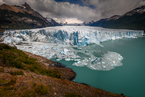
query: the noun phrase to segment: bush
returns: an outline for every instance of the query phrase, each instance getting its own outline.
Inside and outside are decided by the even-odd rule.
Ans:
[[[4,86],[8,86],[13,85],[16,83],[16,79],[13,79],[11,80],[7,83],[4,84]]]
[[[12,75],[24,75],[23,71],[14,71],[9,73]]]
[[[5,92],[6,91],[9,90],[13,90],[14,88],[15,87],[6,86],[8,87],[4,87]]]
[[[0,72],[4,72],[4,69],[2,68],[0,68]]]
[[[0,84],[4,86],[8,86],[13,85],[16,83],[16,79],[13,79],[9,80],[0,80]]]
[[[57,78],[61,78],[61,74],[56,70],[50,70],[44,69],[41,73],[44,75],[46,75]]]
[[[26,90],[22,95],[22,97],[36,97],[36,95],[35,91],[30,90]]]
[[[39,85],[35,85],[35,90],[38,94],[43,95],[45,95],[49,93],[48,87],[43,85],[43,84]]]

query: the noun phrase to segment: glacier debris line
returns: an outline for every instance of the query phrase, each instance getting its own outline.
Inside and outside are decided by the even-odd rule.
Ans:
[[[73,63],[73,65],[78,66],[86,66],[89,68],[96,70],[110,70],[116,67],[117,66],[121,66],[122,64],[121,62],[123,58],[119,53],[109,51],[99,45],[100,43],[105,41],[118,39],[125,38],[134,38],[138,37],[143,36],[144,32],[143,31],[135,30],[122,30],[108,29],[96,27],[78,26],[58,26],[56,27],[51,27],[35,29],[31,29],[27,30],[28,29],[22,30],[7,30],[4,32],[4,36],[0,39],[5,43],[11,45],[15,45],[19,49],[30,52],[34,54],[39,55],[45,57],[49,59],[54,58],[58,58],[58,60],[64,59],[67,61],[73,60],[77,61]]]

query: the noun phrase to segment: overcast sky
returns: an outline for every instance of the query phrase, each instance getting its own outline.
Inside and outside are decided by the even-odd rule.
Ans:
[[[23,2],[27,2],[32,8],[40,13],[45,17],[53,18],[54,19],[59,22],[77,23],[81,23],[85,21],[86,22],[92,21],[96,21],[100,19],[109,17],[113,15],[121,15],[135,8],[140,6],[145,5],[145,1],[143,0],[0,0],[0,4],[7,3],[5,4],[15,5],[19,5],[25,3]]]

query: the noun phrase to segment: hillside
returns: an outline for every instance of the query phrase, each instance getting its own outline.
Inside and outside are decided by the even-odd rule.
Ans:
[[[89,25],[91,26],[95,26],[108,28],[119,29],[126,29],[141,30],[145,30],[145,6],[140,6],[142,7],[139,7],[128,12],[121,16],[117,15],[115,15],[109,18],[99,20],[99,21],[94,22],[91,24]]]
[[[54,22],[49,21],[36,11],[35,11],[26,3],[22,5],[12,5],[2,4],[0,7],[0,30],[1,28],[0,32],[1,32],[5,29],[22,29],[37,28],[52,26],[57,26],[61,24],[59,24],[52,19],[53,21]]]
[[[54,62],[42,57],[26,52],[21,51],[15,48],[8,46],[4,44],[0,43],[0,96],[3,97],[125,97],[122,93],[122,95],[111,93],[112,92],[107,92],[101,89],[91,87],[91,86],[84,84],[80,84],[75,82],[69,81],[74,78],[76,74],[71,70],[73,69],[65,68],[59,63]]]

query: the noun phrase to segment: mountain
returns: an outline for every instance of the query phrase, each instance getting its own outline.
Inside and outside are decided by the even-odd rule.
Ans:
[[[94,21],[90,21],[92,22],[83,22],[83,26],[84,25],[88,26],[94,23]]]
[[[51,22],[52,25],[55,26],[61,26],[61,24],[57,23],[54,19],[50,18],[47,18],[48,21]]]
[[[38,28],[52,26],[57,26],[61,24],[59,24],[52,19],[51,23],[50,21],[49,21],[36,11],[35,11],[26,3],[22,5],[12,5],[2,4],[0,7],[0,29],[23,29],[34,28]]]
[[[128,12],[122,15],[115,15],[109,18],[99,20],[99,21],[94,22],[91,24],[89,25],[91,26],[95,26],[108,28],[119,29],[126,29],[141,30],[145,30],[145,6],[140,6],[142,7],[139,7]]]

